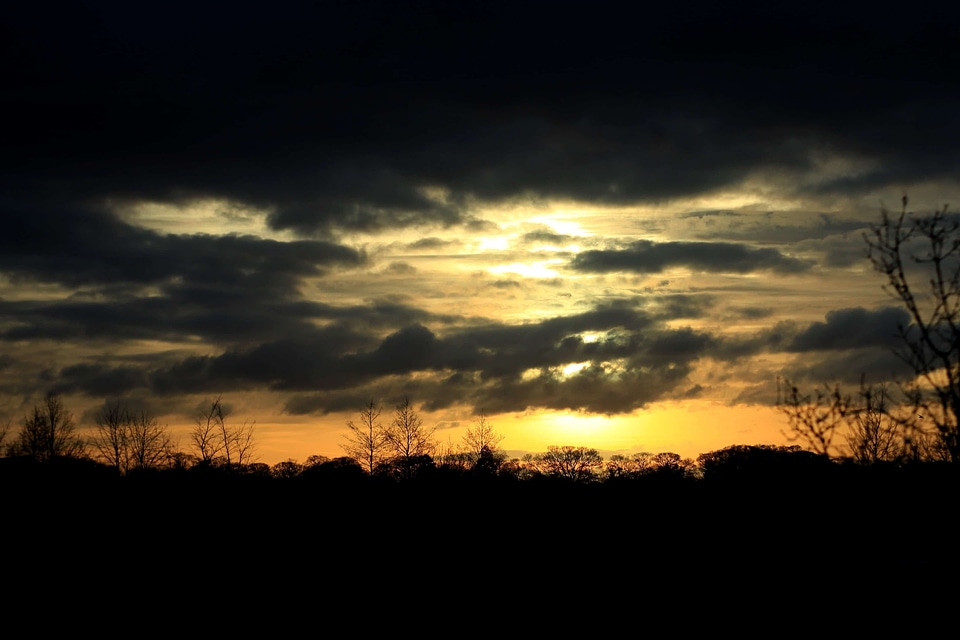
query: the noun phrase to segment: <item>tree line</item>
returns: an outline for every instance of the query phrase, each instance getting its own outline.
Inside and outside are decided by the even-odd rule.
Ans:
[[[407,396],[385,417],[382,404],[370,400],[358,413],[357,419],[348,421],[340,458],[313,454],[302,463],[292,459],[269,465],[255,461],[254,423],[233,420],[220,397],[213,399],[196,419],[190,434],[191,452],[180,451],[164,426],[146,412],[135,412],[118,402],[107,402],[97,414],[95,432],[85,439],[78,431],[73,417],[58,395],[49,395],[25,417],[20,433],[2,448],[6,456],[42,463],[64,458],[92,460],[122,476],[145,470],[218,470],[246,476],[286,480],[327,474],[357,478],[368,477],[400,481],[421,480],[442,474],[519,481],[552,479],[581,484],[645,480],[694,482],[698,480],[783,474],[785,470],[798,473],[823,472],[826,463],[862,466],[947,460],[937,456],[905,458],[893,455],[903,447],[874,448],[869,456],[863,452],[878,441],[877,420],[885,430],[881,415],[838,412],[845,399],[831,395],[833,405],[804,401],[794,394],[781,407],[798,433],[808,435],[807,445],[734,445],[687,459],[673,452],[640,452],[627,455],[615,454],[606,459],[595,448],[567,445],[550,446],[546,451],[511,459],[502,447],[503,438],[482,410],[457,444],[440,445],[434,427],[428,427]],[[846,433],[853,455],[836,456],[822,446],[836,436],[824,434],[817,441],[813,429],[818,411],[856,421],[859,428]]]
[[[90,459],[112,468],[120,475],[143,469],[185,468],[196,465],[212,466],[229,469],[242,468],[251,462],[256,450],[254,422],[232,422],[220,396],[213,399],[206,410],[196,417],[190,434],[191,452],[182,451],[172,437],[166,425],[161,425],[157,418],[144,411],[135,411],[119,401],[109,401],[96,413],[94,434],[85,437],[79,432],[73,414],[66,408],[59,394],[50,393],[24,418],[21,428],[9,443],[5,442],[11,431],[9,425],[0,430],[0,450],[8,457],[23,458],[42,463],[63,458]]]

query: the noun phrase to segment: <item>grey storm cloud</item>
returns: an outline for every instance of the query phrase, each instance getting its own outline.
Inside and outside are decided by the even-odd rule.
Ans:
[[[900,345],[899,331],[900,327],[906,328],[910,326],[910,317],[905,309],[894,307],[886,307],[873,310],[858,307],[831,311],[826,314],[825,322],[816,322],[793,338],[788,347],[792,351],[834,350],[870,347],[879,347],[891,350]]]
[[[320,239],[282,242],[251,236],[227,236],[163,234],[131,225],[102,210],[86,209],[2,208],[7,233],[0,235],[0,270],[20,279],[57,283],[72,287],[118,285],[163,285],[173,288],[243,289],[270,292],[274,297],[292,293],[302,277],[323,275],[327,269],[338,266],[359,266],[367,260],[363,252]]]
[[[449,329],[441,336],[420,323],[408,324],[379,339],[374,331],[351,324],[336,323],[248,348],[233,348],[214,356],[196,355],[164,362],[110,366],[83,364],[63,368],[57,378],[56,389],[96,396],[114,395],[142,389],[162,395],[265,388],[296,393],[321,393],[313,398],[300,395],[288,402],[290,411],[329,411],[336,397],[421,371],[445,376],[445,383],[424,383],[419,390],[431,406],[444,406],[454,402],[471,402],[494,409],[537,407],[581,409],[606,413],[628,411],[671,393],[688,375],[694,363],[714,346],[714,338],[689,329],[670,330],[641,310],[613,305],[570,316],[521,325],[494,324]],[[561,376],[556,369],[571,363],[589,363],[573,375]],[[585,341],[581,332],[601,333],[598,340]],[[604,363],[623,361],[625,370]],[[533,377],[525,374],[531,371],[541,372]]]
[[[840,384],[849,387],[855,387],[862,382],[869,385],[875,385],[912,379],[915,372],[904,360],[888,349],[878,349],[860,348],[827,355],[812,353],[793,364],[783,372],[785,378],[795,384],[803,383],[812,387],[823,385]]]
[[[868,158],[874,168],[796,189],[847,193],[914,178],[951,178],[960,166],[950,146],[929,143],[960,138],[957,52],[952,45],[958,9],[945,6],[903,19],[865,4],[831,8],[828,17],[809,5],[769,11],[767,6],[718,7],[713,3],[644,8],[643,23],[657,26],[638,37],[636,20],[617,19],[623,6],[601,2],[573,11],[527,2],[457,2],[290,4],[225,12],[175,0],[150,16],[117,2],[57,3],[56,9],[24,4],[4,13],[1,100],[6,122],[0,188],[9,202],[63,204],[115,201],[181,202],[199,198],[222,198],[268,209],[272,226],[315,235],[347,230],[383,231],[401,226],[474,224],[471,202],[552,196],[618,204],[657,201],[737,184],[757,170],[807,171],[822,150]]]
[[[658,273],[674,267],[684,267],[699,271],[723,273],[748,273],[758,271],[770,271],[789,274],[804,272],[812,266],[809,262],[790,257],[773,248],[755,248],[745,244],[714,242],[656,242],[642,240],[633,243],[625,249],[591,250],[578,253],[571,263],[573,270],[584,272],[613,272]]]

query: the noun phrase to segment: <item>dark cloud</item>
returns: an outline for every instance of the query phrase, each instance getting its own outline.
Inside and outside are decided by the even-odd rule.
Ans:
[[[415,274],[418,270],[410,264],[403,262],[391,262],[383,271],[383,273],[394,275],[399,275],[403,276]]]
[[[388,301],[372,301],[368,304],[340,306],[312,301],[271,299],[260,292],[235,292],[213,289],[175,289],[165,296],[131,297],[93,301],[76,300],[0,302],[0,320],[5,326],[0,332],[0,340],[19,341],[42,339],[59,341],[92,340],[121,344],[126,341],[145,340],[192,343],[197,338],[214,345],[246,345],[274,341],[282,337],[311,340],[316,330],[316,323],[329,323],[329,327],[350,326],[359,331],[376,333],[403,323],[430,321],[443,324],[452,320],[451,316],[431,314],[410,306]]]
[[[837,384],[850,388],[855,388],[862,382],[869,385],[902,382],[913,378],[914,372],[905,361],[890,350],[860,348],[862,349],[850,349],[840,353],[832,353],[827,356],[812,354],[792,364],[782,372],[784,377],[794,384],[804,384],[811,388]]]
[[[4,87],[0,93],[6,117],[0,184],[6,197],[21,201],[86,202],[112,200],[179,202],[201,197],[224,198],[269,209],[274,227],[324,234],[343,229],[382,230],[398,226],[473,224],[471,201],[556,197],[615,203],[663,200],[737,184],[756,170],[804,171],[814,167],[815,158],[832,153],[868,159],[872,168],[796,187],[813,192],[848,192],[920,178],[954,178],[959,164],[949,145],[929,143],[958,139],[956,71],[959,57],[952,45],[958,10],[948,7],[902,20],[866,5],[824,13],[809,7],[720,9],[709,3],[644,9],[643,23],[658,26],[638,38],[636,21],[617,19],[623,8],[615,4],[545,11],[540,3],[460,3],[413,2],[399,7],[381,1],[312,6],[284,3],[255,11],[222,12],[176,1],[149,15],[111,1],[11,11],[4,17]]]
[[[282,242],[250,236],[177,235],[160,233],[130,225],[101,210],[86,208],[73,210],[32,208],[1,209],[8,231],[0,236],[0,269],[14,278],[56,283],[71,287],[93,287],[122,284],[131,286],[158,285],[171,289],[243,290],[269,294],[273,298],[294,294],[302,278],[320,275],[335,266],[358,266],[365,261],[364,253],[335,243],[315,240]]]
[[[714,308],[715,300],[711,295],[696,295],[674,294],[673,295],[651,296],[646,299],[647,308],[658,317],[670,320],[703,318]]]
[[[853,240],[862,247],[861,235],[870,225],[862,220],[840,219],[829,214],[799,211],[768,212],[762,216],[751,212],[705,212],[699,211],[685,214],[679,217],[707,220],[707,224],[694,230],[694,237],[716,241],[722,240],[734,242],[776,244],[801,243],[805,241],[820,241],[834,236]]]
[[[891,350],[900,345],[899,328],[910,326],[910,315],[902,308],[888,307],[872,310],[859,307],[831,311],[826,314],[825,322],[815,322],[791,341],[788,348],[792,351],[837,350],[870,347],[879,347]]]
[[[522,241],[526,243],[555,245],[561,246],[572,241],[573,237],[565,234],[561,234],[542,230],[525,233],[522,237]]]
[[[337,323],[249,348],[234,348],[214,356],[198,355],[141,365],[127,363],[117,366],[83,364],[64,367],[55,380],[59,390],[103,397],[144,389],[156,394],[211,393],[267,388],[279,391],[320,393],[314,396],[296,396],[287,404],[291,411],[332,411],[323,398],[351,397],[354,401],[359,389],[395,384],[390,380],[407,379],[411,385],[414,374],[431,373],[433,378],[419,382],[418,396],[435,408],[463,401],[498,409],[538,407],[581,409],[605,413],[628,411],[671,393],[687,377],[694,363],[713,347],[715,339],[690,329],[670,330],[641,311],[623,305],[602,307],[580,314],[521,325],[490,324],[448,329],[442,336],[415,322],[382,337],[356,323]],[[565,375],[560,370],[573,363],[588,363],[573,374]],[[586,331],[596,337],[584,338]]]
[[[435,237],[426,237],[428,238],[423,238],[407,245],[407,249],[415,251],[431,251],[445,248],[456,244],[456,242],[442,239]]]
[[[125,366],[113,367],[101,364],[79,364],[66,367],[60,371],[57,383],[51,388],[51,392],[62,393],[70,393],[81,392],[91,396],[100,397],[124,394],[147,386],[146,374],[142,369],[132,366]]]
[[[725,273],[748,273],[758,271],[770,271],[787,274],[799,273],[808,270],[811,266],[809,262],[790,257],[773,248],[755,248],[748,245],[717,242],[667,242],[657,243],[645,240],[632,243],[626,250],[590,250],[578,253],[571,263],[573,270],[584,272],[613,272],[658,273],[675,267],[684,267],[697,271]]]
[[[774,311],[772,307],[742,307],[730,309],[731,311],[746,319],[755,320],[762,319],[771,316]]]

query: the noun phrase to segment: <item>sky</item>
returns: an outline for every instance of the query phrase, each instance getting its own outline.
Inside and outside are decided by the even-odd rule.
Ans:
[[[869,3],[833,3],[827,13],[800,3],[670,3],[626,10],[620,2],[281,2],[223,9],[175,0],[151,6],[124,2],[60,2],[8,8],[0,20],[0,137],[0,419],[16,426],[45,393],[59,393],[85,429],[106,401],[119,400],[157,416],[189,451],[189,430],[200,410],[218,395],[237,421],[254,421],[261,462],[340,455],[346,425],[372,399],[384,405],[384,419],[407,396],[443,445],[455,446],[481,410],[514,455],[557,445],[590,446],[606,454],[671,451],[688,457],[734,444],[785,444],[787,424],[774,407],[778,375],[805,385],[895,380],[907,373],[894,354],[896,326],[907,318],[865,256],[864,232],[909,194],[909,209],[923,214],[960,200],[960,8],[916,5],[886,12]]]

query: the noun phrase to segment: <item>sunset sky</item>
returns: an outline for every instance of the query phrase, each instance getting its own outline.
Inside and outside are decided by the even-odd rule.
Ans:
[[[339,455],[345,425],[371,398],[384,403],[384,418],[406,394],[442,443],[457,443],[481,409],[514,455],[566,444],[596,447],[605,454],[668,450],[691,457],[732,444],[785,443],[786,421],[773,409],[778,374],[806,384],[893,380],[906,372],[891,350],[903,313],[865,257],[864,232],[884,207],[897,212],[904,194],[918,214],[960,202],[960,10],[835,3],[827,15],[796,4],[669,3],[626,12],[621,3],[427,2],[266,3],[210,10],[195,2],[172,1],[149,7],[129,2],[75,2],[6,10],[0,21],[2,152],[0,159],[0,421],[17,425],[46,392],[58,392],[85,428],[105,401],[118,398],[154,414],[189,448],[187,433],[199,409],[220,394],[236,420],[256,420],[260,462]]]

